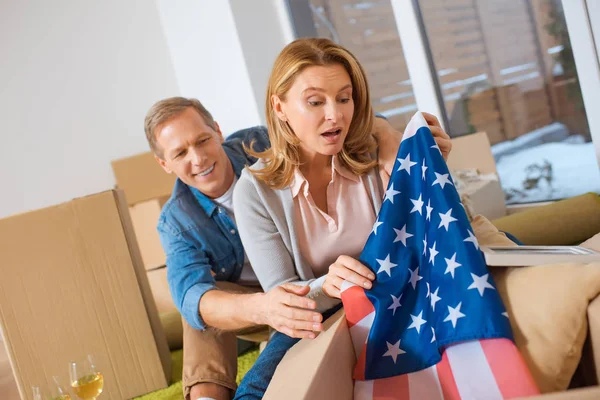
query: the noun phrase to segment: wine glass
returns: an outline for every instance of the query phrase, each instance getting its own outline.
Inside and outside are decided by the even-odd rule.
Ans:
[[[42,392],[41,388],[38,386],[33,386],[32,389],[33,396],[33,400],[71,400],[70,394],[66,391],[60,383],[58,377],[53,376],[54,384],[49,391]]]
[[[35,400],[42,400],[41,390],[39,386],[32,386],[32,399]]]
[[[94,400],[102,393],[103,387],[103,375],[95,367],[92,355],[88,355],[86,360],[80,363],[72,362],[69,369],[71,386],[76,396],[81,399],[86,400]]]
[[[50,400],[71,400],[71,396],[61,383],[60,378],[57,376],[53,376],[54,385],[50,387],[50,397],[47,398]]]

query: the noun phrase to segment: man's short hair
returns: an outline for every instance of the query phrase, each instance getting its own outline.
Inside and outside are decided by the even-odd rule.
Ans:
[[[157,102],[152,106],[145,117],[144,128],[147,140],[151,149],[155,155],[162,159],[163,157],[163,152],[157,142],[156,129],[167,121],[183,112],[189,107],[195,109],[203,118],[208,126],[216,130],[216,124],[210,112],[195,98],[171,97]]]

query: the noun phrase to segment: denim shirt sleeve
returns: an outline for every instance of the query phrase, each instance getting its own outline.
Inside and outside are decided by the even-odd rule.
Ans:
[[[209,290],[217,289],[214,278],[211,273],[211,267],[204,251],[196,249],[182,239],[180,234],[169,228],[166,221],[161,219],[158,226],[159,235],[167,256],[167,278],[172,297],[176,306],[189,325],[195,329],[202,330],[206,329],[206,325],[199,313],[199,304],[202,297]]]

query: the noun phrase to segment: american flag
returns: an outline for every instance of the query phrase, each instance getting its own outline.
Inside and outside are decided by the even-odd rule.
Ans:
[[[369,291],[345,282],[342,288],[342,299],[357,357],[355,372],[355,399],[502,399],[538,394],[537,388],[513,341],[508,316],[487,267],[447,167],[422,114],[416,113],[405,131],[380,212],[360,258],[378,277]]]

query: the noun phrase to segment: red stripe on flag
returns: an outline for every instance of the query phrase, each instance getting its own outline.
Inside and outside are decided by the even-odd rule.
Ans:
[[[511,341],[507,339],[488,339],[479,341],[502,396],[506,399],[530,396],[540,393],[524,361],[515,344]]]
[[[410,397],[409,392],[409,380],[407,374],[402,374],[404,375],[395,376],[388,378],[374,380],[373,387],[373,400],[409,400]]]
[[[373,305],[367,297],[364,290],[358,286],[352,286],[342,292],[341,296],[349,329],[356,324],[366,316],[375,311]]]
[[[442,359],[436,366],[440,385],[442,389],[443,395],[445,400],[460,400],[461,398],[457,387],[454,378],[449,361],[447,354],[444,352],[442,355]]]

